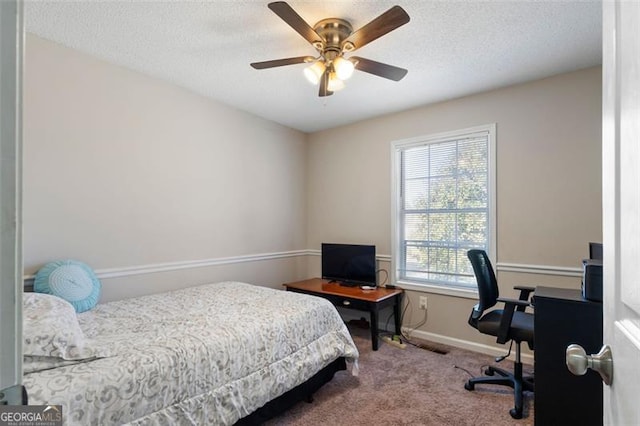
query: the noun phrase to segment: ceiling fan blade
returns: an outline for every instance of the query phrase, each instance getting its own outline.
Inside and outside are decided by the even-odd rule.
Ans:
[[[398,6],[394,6],[355,32],[345,39],[343,46],[350,43],[353,47],[351,51],[362,47],[380,37],[409,22],[410,17],[402,7]]]
[[[310,43],[313,44],[317,42],[322,42],[322,39],[306,21],[302,18],[284,1],[280,1],[276,2],[268,3],[268,7]]]
[[[314,58],[310,56],[303,56],[299,57],[296,57],[265,61],[261,62],[255,62],[250,64],[253,68],[258,69],[264,69],[295,64],[304,63],[314,60]]]
[[[329,69],[325,70],[321,77],[319,87],[319,92],[318,96],[321,97],[329,96],[333,94],[333,92],[328,90],[329,74],[328,70]]]
[[[352,56],[349,59],[358,61],[355,67],[358,70],[366,72],[378,76],[392,80],[397,81],[401,80],[408,72],[408,70],[379,62],[364,58]]]

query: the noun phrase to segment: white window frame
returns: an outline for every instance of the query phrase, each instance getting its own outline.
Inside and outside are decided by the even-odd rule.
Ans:
[[[391,282],[406,289],[436,293],[453,296],[471,298],[477,298],[477,289],[455,287],[439,283],[419,282],[400,279],[399,270],[401,259],[400,240],[402,233],[400,220],[402,207],[400,198],[401,184],[401,152],[407,149],[462,138],[479,133],[488,133],[488,151],[487,155],[488,167],[488,230],[487,253],[494,266],[496,262],[496,197],[496,177],[497,173],[496,154],[496,123],[484,125],[458,130],[420,136],[414,138],[399,140],[391,142],[391,180],[392,184],[391,199],[392,236],[391,247],[392,251],[391,258]]]

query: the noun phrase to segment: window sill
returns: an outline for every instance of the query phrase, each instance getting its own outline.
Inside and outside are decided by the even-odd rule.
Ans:
[[[394,284],[400,288],[407,290],[437,294],[454,297],[472,299],[478,299],[478,293],[476,289],[461,289],[444,287],[439,285],[431,284],[419,284],[407,281],[398,281]]]

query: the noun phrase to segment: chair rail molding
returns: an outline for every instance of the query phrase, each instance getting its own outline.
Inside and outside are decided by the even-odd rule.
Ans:
[[[276,252],[225,257],[196,260],[191,260],[176,262],[169,262],[156,264],[140,265],[115,268],[99,269],[95,271],[96,276],[101,279],[117,278],[122,277],[173,271],[187,269],[215,266],[242,263],[288,258],[309,255],[309,250],[294,250],[292,251]],[[33,280],[36,275],[26,275],[22,278],[26,281]]]
[[[385,262],[391,262],[391,255],[381,254],[376,254],[376,260],[380,262],[380,261]],[[321,256],[321,250],[313,249],[309,249],[307,254],[310,255],[317,256]]]
[[[496,268],[498,272],[510,272],[532,274],[539,274],[544,275],[559,276],[582,277],[582,269],[578,267],[569,267],[531,264],[520,264],[514,263],[496,262]]]
[[[286,251],[244,255],[185,261],[140,265],[112,268],[100,269],[95,271],[97,278],[105,279],[173,271],[179,270],[214,266],[270,260],[304,256],[321,256],[321,251],[314,249],[303,249]],[[504,263],[498,262],[496,266],[497,271],[547,275],[581,277],[582,273],[581,268],[576,268],[556,266],[527,264]],[[391,262],[391,255],[378,254],[375,259],[380,262]],[[23,276],[23,281],[31,281],[36,277],[32,274]]]

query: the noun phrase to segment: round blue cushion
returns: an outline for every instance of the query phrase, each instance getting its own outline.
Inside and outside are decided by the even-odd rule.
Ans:
[[[85,264],[81,262],[73,260],[63,260],[52,262],[47,264],[36,273],[34,284],[34,292],[50,294],[61,298],[67,301],[75,308],[76,312],[82,312],[92,309],[97,303],[100,295],[101,287],[101,283],[91,268]]]

